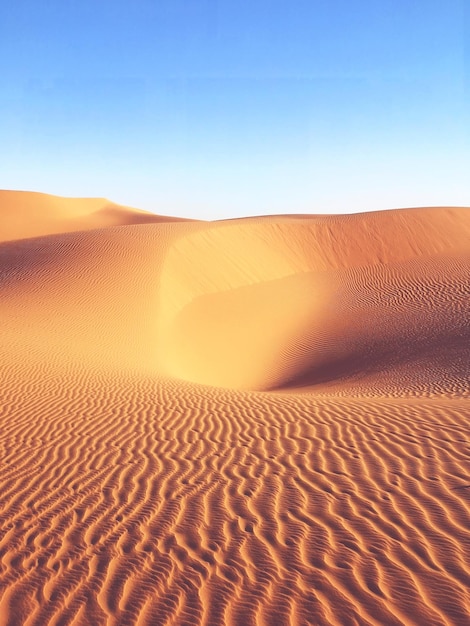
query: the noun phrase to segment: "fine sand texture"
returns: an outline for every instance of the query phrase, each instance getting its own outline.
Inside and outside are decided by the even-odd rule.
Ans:
[[[453,207],[408,209],[339,216],[277,216],[206,222],[158,216],[100,199],[67,199],[38,193],[2,191],[0,199],[0,626],[179,625],[183,626],[470,625],[470,209]]]

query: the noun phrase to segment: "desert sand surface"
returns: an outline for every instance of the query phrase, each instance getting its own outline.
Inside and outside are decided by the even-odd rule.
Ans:
[[[406,209],[340,216],[274,216],[211,222],[181,220],[157,216],[101,199],[68,199],[36,193],[0,191],[0,625],[313,625],[470,625],[470,208],[449,207]]]

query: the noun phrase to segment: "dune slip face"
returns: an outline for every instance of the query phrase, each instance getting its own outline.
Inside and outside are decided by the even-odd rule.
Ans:
[[[398,210],[345,216],[274,216],[215,222],[186,221],[154,215],[98,199],[69,199],[24,192],[0,192],[0,626],[27,625],[353,625],[470,625],[470,209],[448,207]]]

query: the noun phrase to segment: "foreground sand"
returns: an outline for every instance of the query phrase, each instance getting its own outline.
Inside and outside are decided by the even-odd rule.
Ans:
[[[470,209],[417,209],[338,217],[272,217],[211,223],[172,221],[100,200],[67,200],[36,194],[0,191],[0,322],[0,455],[0,624],[243,624],[470,624],[470,364]]]

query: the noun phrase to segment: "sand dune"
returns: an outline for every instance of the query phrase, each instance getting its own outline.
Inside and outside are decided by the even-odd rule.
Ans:
[[[310,385],[387,371],[387,386],[410,362],[419,361],[415,382],[408,380],[407,387],[430,377],[442,377],[448,366],[448,358],[435,370],[443,346],[454,353],[454,360],[465,360],[470,336],[468,323],[464,311],[468,311],[469,281],[470,211],[463,209],[431,209],[425,210],[395,211],[335,218],[244,220],[213,224],[179,238],[167,254],[163,270],[161,291],[163,335],[169,373],[198,383],[252,389],[270,389],[296,385]],[[465,367],[456,374],[466,389],[468,371]],[[429,370],[423,379],[424,360],[431,362]],[[400,376],[398,389],[405,383]]]
[[[38,194],[0,191],[0,422],[0,625],[100,624],[267,624],[470,624],[470,443],[468,439],[470,358],[470,208],[410,209],[349,216],[284,216],[213,222],[174,221],[100,200],[66,199]]]
[[[0,190],[1,224],[0,241],[4,241],[35,237],[56,233],[87,230],[119,225],[146,223],[157,223],[163,221],[185,221],[178,218],[155,215],[129,207],[119,205],[102,198],[65,198],[41,193]]]

